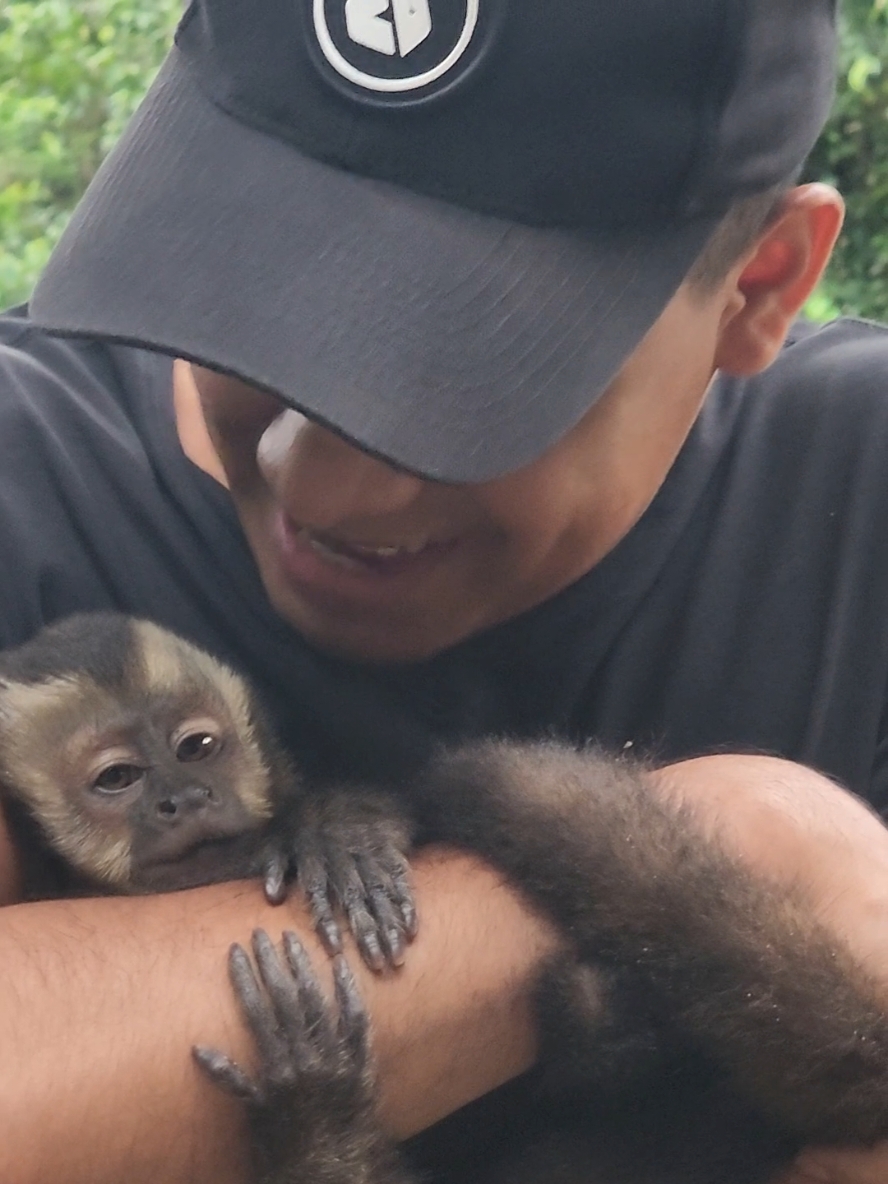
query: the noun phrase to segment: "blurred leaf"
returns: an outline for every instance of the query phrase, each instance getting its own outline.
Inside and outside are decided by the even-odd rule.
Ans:
[[[165,53],[182,10],[181,0],[12,0],[0,6],[0,308],[25,299],[78,198],[149,85]]]
[[[879,59],[870,54],[862,54],[854,60],[847,74],[847,83],[850,89],[860,94],[866,93],[868,83],[871,77],[881,72],[882,64]]]
[[[845,0],[842,27],[840,84],[833,115],[808,164],[806,179],[821,179],[837,186],[845,197],[848,209],[845,227],[823,285],[808,309],[817,308],[827,317],[837,312],[888,321],[888,3],[884,0]]]
[[[824,322],[832,320],[841,315],[841,311],[830,296],[826,288],[820,285],[811,295],[804,309],[804,314],[807,319],[817,322]]]
[[[181,0],[8,0],[0,5],[0,307],[25,299],[77,199],[120,132],[156,72],[181,12]],[[824,283],[809,303],[807,313],[821,320],[842,312],[888,320],[888,0],[844,0],[840,85],[834,113],[809,162],[806,179],[823,179],[840,187],[849,205],[846,227]]]

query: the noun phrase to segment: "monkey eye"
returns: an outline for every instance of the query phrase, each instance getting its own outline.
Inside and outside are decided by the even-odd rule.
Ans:
[[[195,762],[207,758],[218,750],[220,743],[217,737],[208,732],[197,731],[183,736],[177,743],[175,749],[176,758],[181,762]]]
[[[111,794],[121,792],[129,788],[142,779],[145,770],[136,765],[120,762],[111,765],[102,770],[93,781],[93,788],[102,792]]]

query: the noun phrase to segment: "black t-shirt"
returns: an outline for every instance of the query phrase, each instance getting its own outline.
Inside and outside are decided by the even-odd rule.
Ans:
[[[226,491],[184,457],[174,429],[170,359],[126,347],[48,339],[20,313],[0,319],[0,648],[27,640],[42,624],[75,611],[112,608],[153,618],[237,666],[254,680],[275,716],[284,738],[308,765],[373,775],[404,767],[434,740],[491,733],[533,736],[553,732],[668,759],[715,751],[758,751],[782,755],[820,768],[883,808],[888,806],[888,727],[885,716],[888,640],[888,329],[854,320],[797,332],[771,370],[751,380],[717,379],[679,459],[641,521],[595,569],[543,605],[426,663],[377,670],[328,658],[311,649],[269,606]],[[423,1140],[423,1162],[436,1165],[435,1179],[470,1179],[498,1139],[528,1128],[514,1102],[519,1083],[457,1117]]]
[[[538,608],[422,664],[369,669],[319,655],[276,615],[268,603],[226,491],[184,457],[175,432],[169,358],[120,346],[49,339],[18,314],[0,320],[0,648],[24,641],[46,622],[75,611],[113,608],[151,617],[242,668],[264,693],[288,742],[308,759],[372,773],[421,752],[430,739],[492,733],[532,736],[554,731],[668,759],[722,749],[778,753],[826,771],[879,805],[888,804],[885,698],[888,665],[888,329],[852,320],[798,332],[771,370],[753,380],[718,379],[675,466],[640,523],[593,571]]]

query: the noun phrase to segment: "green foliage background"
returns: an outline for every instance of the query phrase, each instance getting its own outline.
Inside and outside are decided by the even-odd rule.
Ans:
[[[182,9],[181,0],[16,0],[0,2],[0,308],[25,299],[80,194],[128,119],[160,63]]]
[[[848,209],[845,228],[821,291],[813,300],[809,311],[824,318],[842,312],[888,320],[888,0],[844,0],[840,87],[833,115],[806,169],[808,179],[830,180],[845,196]]]
[[[83,188],[114,141],[156,71],[183,7],[179,0],[0,0],[0,308],[25,299]],[[847,197],[849,214],[846,229],[825,283],[808,308],[819,318],[846,312],[888,320],[888,0],[845,0],[840,87],[835,113],[810,162],[807,177],[833,181]]]

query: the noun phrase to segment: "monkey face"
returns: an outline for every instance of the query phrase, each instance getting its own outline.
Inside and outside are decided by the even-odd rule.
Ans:
[[[153,891],[221,878],[233,852],[225,841],[254,835],[265,820],[265,813],[249,809],[241,789],[248,775],[249,757],[230,720],[208,715],[183,715],[177,704],[168,704],[151,716],[134,721],[95,754],[77,790],[84,815],[109,834],[125,834],[129,847],[129,888]]]
[[[179,888],[242,874],[272,812],[270,759],[256,732],[255,706],[244,681],[203,652],[149,622],[123,621],[111,655],[98,659],[102,633],[86,617],[76,624],[78,647],[85,655],[82,666],[59,673],[28,667],[28,678],[0,677],[0,783],[36,820],[54,850],[88,881],[107,891],[154,891]],[[75,624],[58,626],[55,634],[70,638]]]

